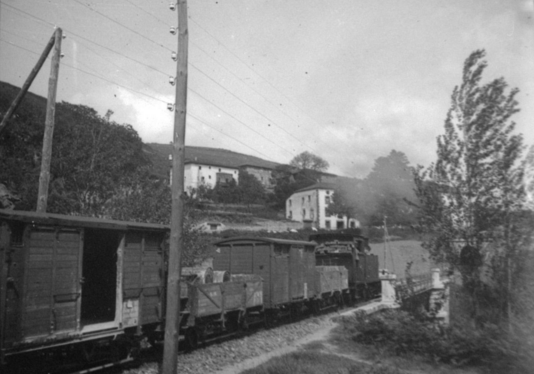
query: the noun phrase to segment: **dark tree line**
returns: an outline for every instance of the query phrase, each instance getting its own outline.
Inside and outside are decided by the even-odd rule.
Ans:
[[[80,215],[131,221],[169,224],[171,196],[168,182],[157,178],[151,173],[151,163],[143,148],[143,142],[131,125],[119,124],[111,120],[111,110],[102,116],[90,107],[62,102],[56,105],[56,120],[52,151],[51,174],[47,212],[74,215]],[[35,210],[40,169],[46,100],[29,92],[0,137],[0,196],[2,204],[18,210]],[[185,216],[184,239],[187,250],[184,254],[184,263],[189,264],[204,257],[209,248],[208,239],[196,229],[196,224],[202,218],[202,212],[195,208],[195,201],[187,198]],[[19,89],[4,83],[0,83],[0,114],[6,111]]]

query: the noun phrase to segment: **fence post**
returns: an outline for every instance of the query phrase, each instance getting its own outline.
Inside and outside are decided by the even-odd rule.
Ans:
[[[392,305],[396,304],[396,294],[394,286],[396,279],[396,275],[391,273],[386,269],[381,269],[379,272],[379,277],[381,281],[381,302],[385,304]]]

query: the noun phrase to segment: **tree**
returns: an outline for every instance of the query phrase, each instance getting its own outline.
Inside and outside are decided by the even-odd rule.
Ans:
[[[240,170],[239,175],[239,183],[240,203],[245,204],[260,204],[264,203],[266,199],[266,195],[264,187],[260,181],[253,175],[244,170]]]
[[[515,98],[519,89],[514,88],[507,92],[508,85],[502,77],[485,84],[481,83],[482,75],[487,65],[484,50],[477,50],[468,57],[464,65],[461,85],[454,88],[445,123],[445,133],[437,138],[437,162],[426,169],[419,166],[415,173],[416,194],[420,202],[420,224],[434,235],[425,244],[434,259],[445,261],[460,270],[472,297],[474,317],[478,317],[478,304],[482,296],[482,290],[492,288],[486,284],[482,285],[481,261],[466,261],[461,259],[489,257],[495,259],[500,257],[500,270],[505,272],[509,288],[514,266],[520,251],[518,232],[519,219],[525,195],[522,182],[523,170],[519,162],[522,154],[522,136],[513,134],[515,123],[509,119],[519,111]],[[487,252],[490,239],[497,243],[491,253]],[[494,285],[493,290],[502,285]]]
[[[270,197],[271,204],[275,207],[281,209],[285,208],[286,201],[295,191],[312,185],[319,182],[321,179],[320,173],[314,170],[306,169],[299,170],[292,166],[288,165],[280,165],[274,168],[272,175],[272,183],[274,186],[274,192]]]
[[[414,214],[413,207],[406,202],[415,200],[415,196],[413,191],[415,187],[413,179],[413,169],[409,164],[407,156],[402,152],[392,150],[388,156],[380,157],[376,159],[372,170],[365,180],[363,191],[365,195],[365,210],[367,213],[367,223],[374,225],[382,225],[385,215],[388,222],[394,224],[409,224],[414,222]]]
[[[299,169],[306,169],[313,170],[319,172],[325,172],[329,167],[329,163],[322,158],[309,152],[305,151],[296,156],[290,161],[290,165]]]

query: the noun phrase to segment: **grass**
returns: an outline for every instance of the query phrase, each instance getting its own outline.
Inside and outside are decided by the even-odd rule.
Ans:
[[[356,362],[350,359],[333,354],[305,351],[303,352],[297,352],[278,357],[258,367],[244,371],[242,374],[396,374],[401,373],[397,369],[381,365],[368,365]]]

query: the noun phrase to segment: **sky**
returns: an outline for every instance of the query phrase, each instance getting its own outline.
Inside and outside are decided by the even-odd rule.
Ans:
[[[411,164],[429,165],[436,157],[436,137],[444,132],[444,122],[454,87],[460,84],[464,60],[476,49],[485,49],[488,66],[483,77],[484,83],[503,76],[509,85],[521,89],[517,97],[521,111],[513,118],[527,145],[534,145],[534,0],[329,0],[188,0],[189,57],[186,144],[227,149],[282,163],[307,150],[329,161],[331,173],[353,177],[364,177],[371,171],[375,158],[388,155],[393,148],[406,154]],[[174,115],[166,105],[175,101],[175,89],[168,80],[176,74],[176,64],[170,54],[177,49],[177,36],[169,32],[171,27],[177,27],[177,12],[169,10],[169,1],[113,0],[0,0],[0,80],[21,87],[57,26],[63,28],[62,54],[56,100],[94,107],[101,115],[112,109],[114,121],[132,125],[145,142],[168,143],[172,141]],[[31,87],[30,92],[46,96],[50,71],[49,58]]]

